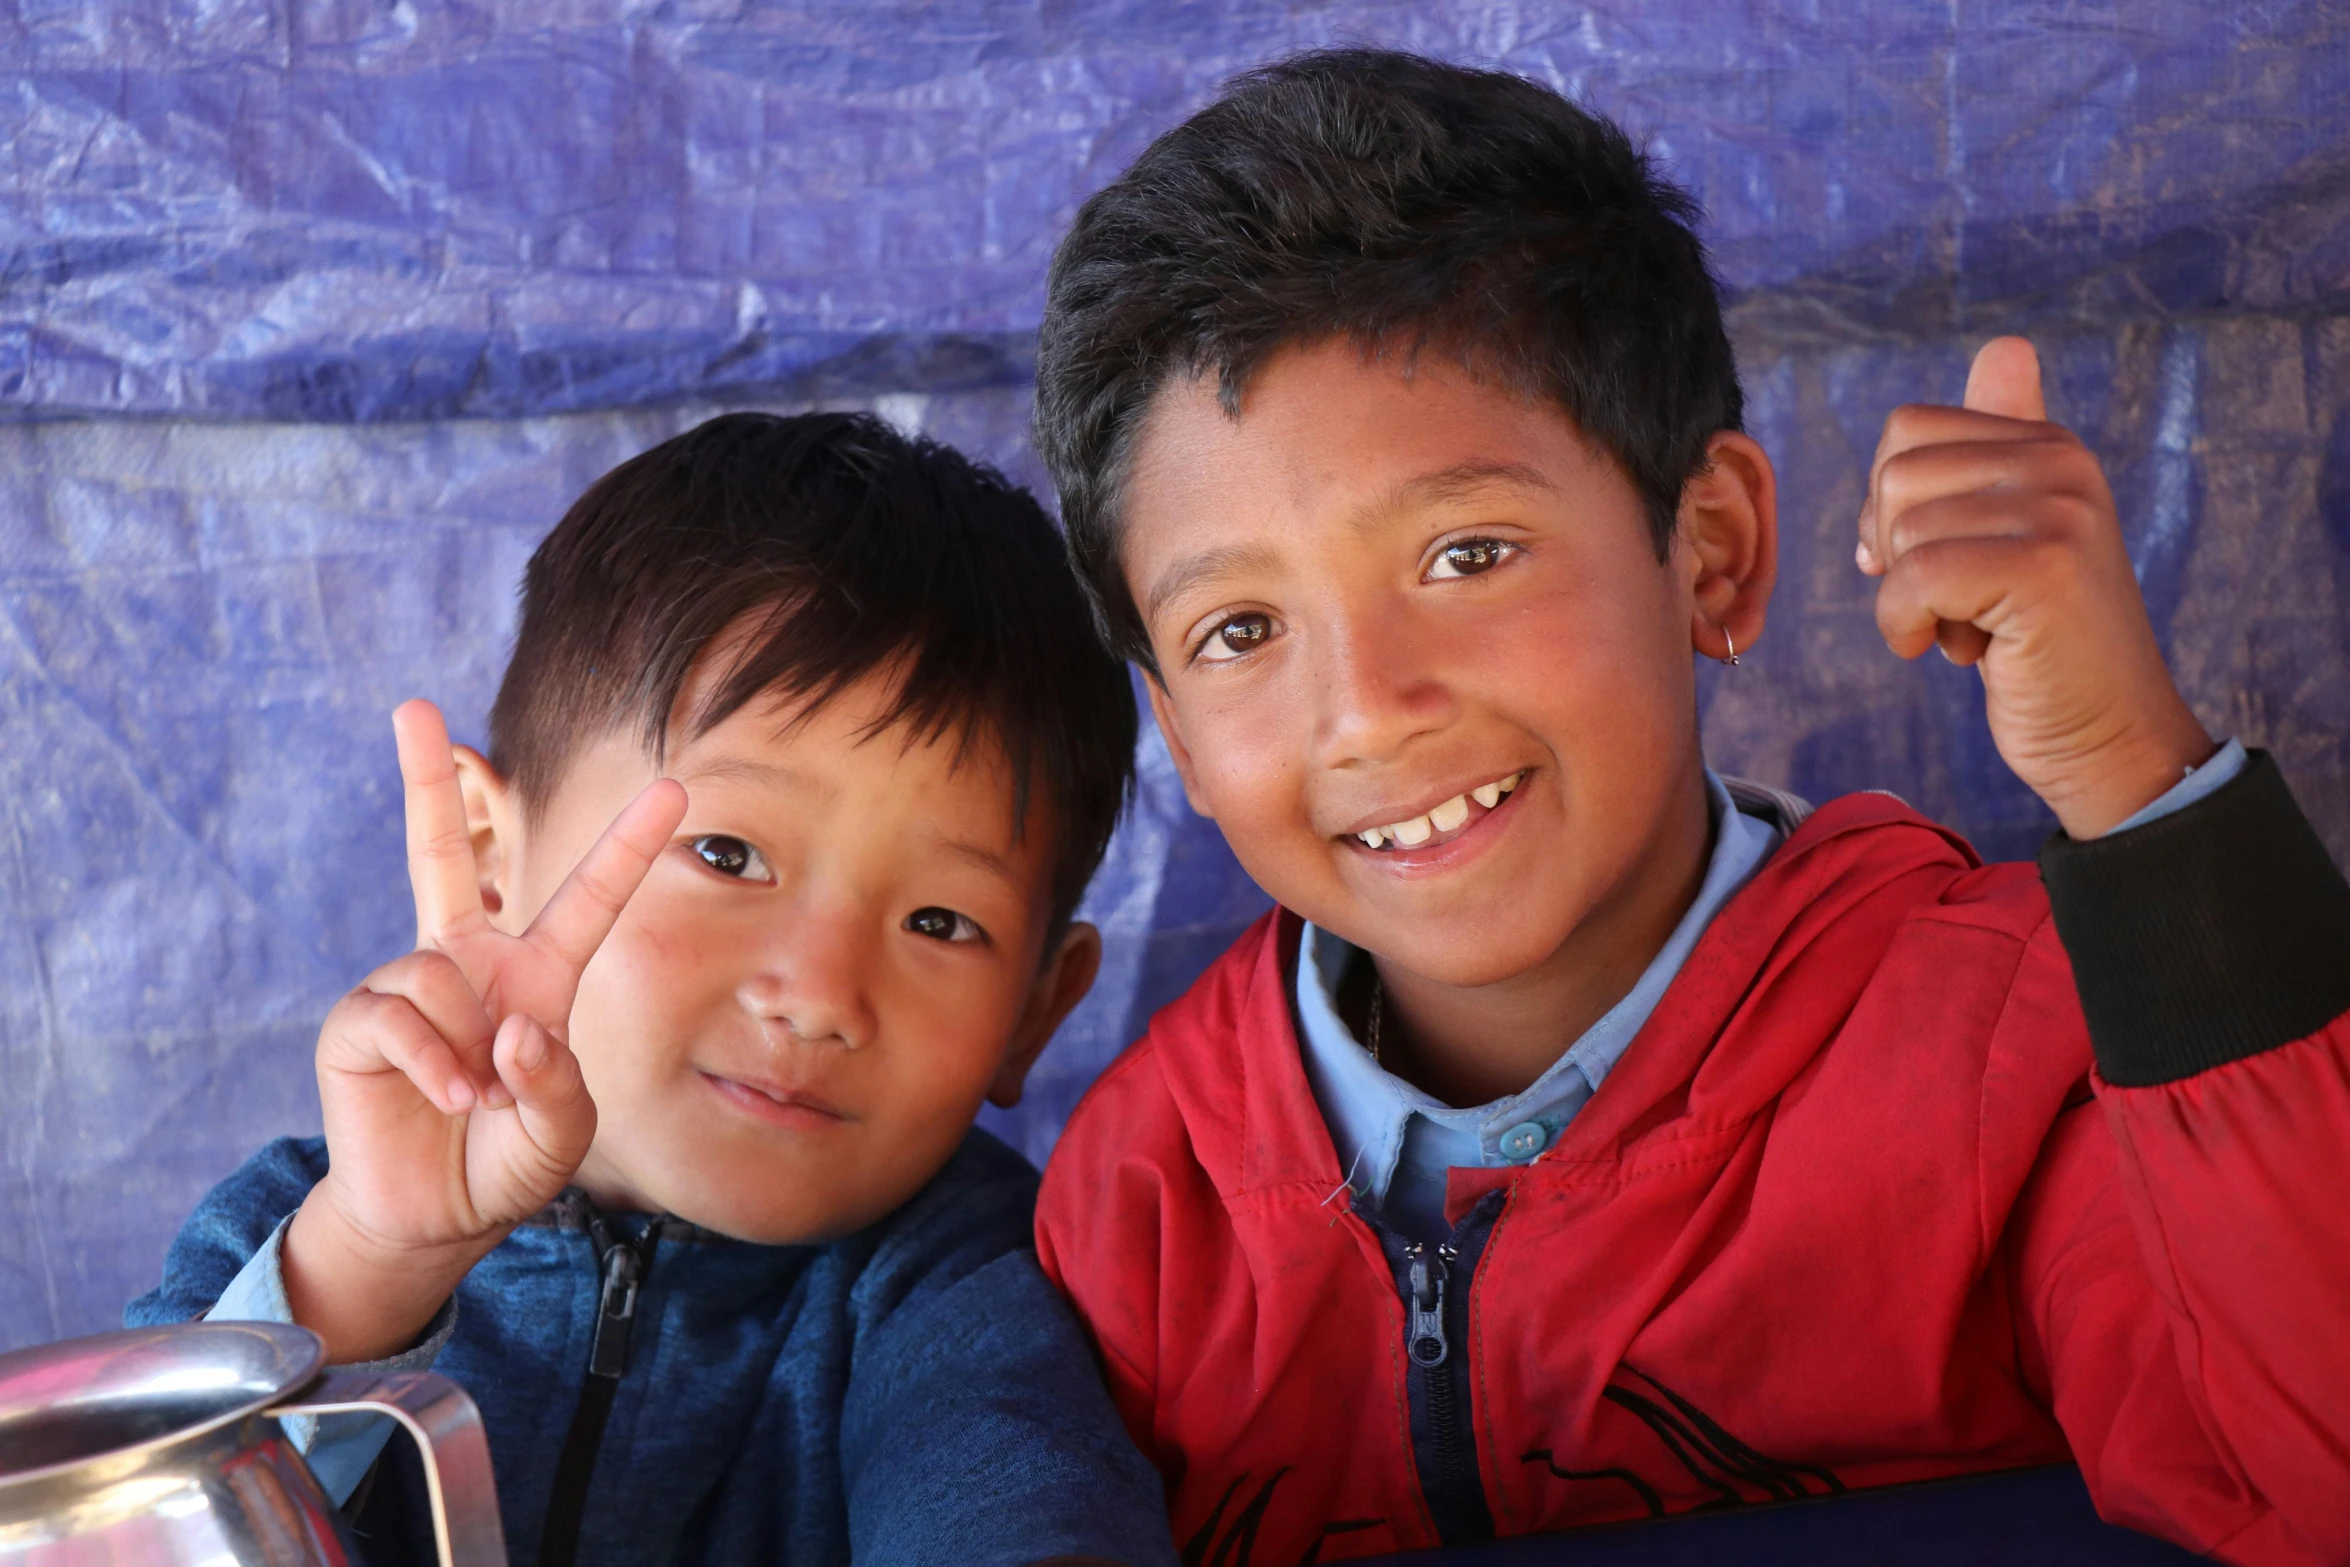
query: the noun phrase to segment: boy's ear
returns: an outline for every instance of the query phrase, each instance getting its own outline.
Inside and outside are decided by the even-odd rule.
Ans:
[[[1019,1104],[1028,1072],[1062,1021],[1090,990],[1101,968],[1102,944],[1097,928],[1084,921],[1071,921],[1056,950],[1040,970],[1004,1060],[990,1086],[988,1101],[1007,1109]]]
[[[1191,808],[1200,816],[1213,820],[1214,814],[1196,784],[1191,758],[1168,698],[1156,675],[1146,672],[1145,685],[1154,719],[1166,744]]]
[[[510,785],[481,753],[465,745],[451,747],[466,810],[468,830],[485,913],[496,924],[507,900],[519,830],[518,801]]]
[[[1692,647],[1707,658],[1728,659],[1733,648],[1743,653],[1761,639],[1777,567],[1776,478],[1768,456],[1756,441],[1739,431],[1719,431],[1708,440],[1708,465],[1684,487],[1678,521],[1678,540],[1688,551],[1684,566],[1692,578]]]

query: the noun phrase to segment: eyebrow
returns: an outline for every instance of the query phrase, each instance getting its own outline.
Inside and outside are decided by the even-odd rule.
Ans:
[[[1277,560],[1271,547],[1257,544],[1236,544],[1209,549],[1179,562],[1161,575],[1148,594],[1144,606],[1144,619],[1151,622],[1172,601],[1203,583],[1225,575],[1243,571],[1269,569]]]
[[[1366,526],[1379,518],[1417,506],[1457,501],[1485,490],[1500,487],[1535,490],[1556,495],[1559,487],[1541,470],[1525,463],[1476,459],[1399,481],[1358,511],[1357,526]]]
[[[934,840],[940,850],[998,878],[1017,891],[1026,891],[1026,882],[1011,862],[995,852],[973,841],[941,835]]]
[[[794,792],[804,792],[813,782],[806,773],[744,758],[722,756],[672,775],[678,782],[688,784],[696,780],[717,779],[732,779],[752,784]]]

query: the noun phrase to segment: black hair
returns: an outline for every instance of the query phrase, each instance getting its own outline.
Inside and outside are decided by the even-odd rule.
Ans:
[[[1343,336],[1408,363],[1426,347],[1452,354],[1473,371],[1556,403],[1624,468],[1644,500],[1659,560],[1669,554],[1683,486],[1706,465],[1709,436],[1742,425],[1742,394],[1691,197],[1664,177],[1618,126],[1534,82],[1398,52],[1348,48],[1301,55],[1236,77],[1217,100],[1156,140],[1121,177],[1086,201],[1053,259],[1039,350],[1035,442],[1058,487],[1069,546],[1111,646],[1155,671],[1144,626],[1119,567],[1120,489],[1151,400],[1173,378],[1212,375],[1231,414],[1251,373],[1281,346]]]
[[[490,758],[536,815],[583,742],[625,725],[658,758],[675,737],[690,741],[766,693],[816,708],[872,672],[898,676],[893,703],[874,729],[905,725],[918,737],[997,741],[1014,777],[1017,825],[1028,822],[1032,779],[1041,772],[1057,828],[1053,924],[1069,918],[1100,860],[1130,785],[1138,716],[1124,666],[1101,645],[1061,540],[1033,498],[992,470],[865,414],[737,415],[719,416],[618,466],[591,486],[535,551],[525,575],[516,645],[490,718]],[[698,659],[738,624],[750,629],[693,713],[676,711]]]

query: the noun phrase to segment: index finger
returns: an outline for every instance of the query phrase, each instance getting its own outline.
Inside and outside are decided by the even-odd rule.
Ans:
[[[432,702],[416,698],[394,710],[393,721],[403,782],[408,866],[416,908],[419,948],[485,920],[463,796],[445,723]]]
[[[533,922],[524,940],[554,954],[576,973],[584,969],[685,816],[687,793],[674,779],[658,779],[626,806],[570,873]]]

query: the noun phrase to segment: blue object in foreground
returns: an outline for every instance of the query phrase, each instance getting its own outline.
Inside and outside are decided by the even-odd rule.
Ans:
[[[1826,1499],[1687,1516],[1671,1520],[1383,1557],[1377,1561],[1426,1567],[1551,1567],[1555,1564],[1637,1564],[1641,1567],[1711,1567],[1724,1562],[1760,1567],[1776,1564],[1865,1564],[1869,1567],[1975,1567],[1994,1560],[2002,1567],[2174,1567],[2206,1560],[2169,1543],[2098,1519],[2078,1469],[2065,1465],[1850,1494]]]

